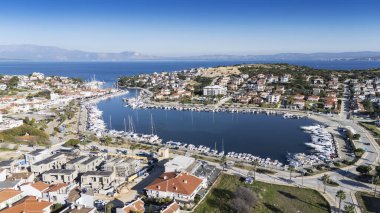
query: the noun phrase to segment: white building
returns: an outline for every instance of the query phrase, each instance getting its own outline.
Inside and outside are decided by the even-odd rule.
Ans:
[[[269,96],[268,94],[267,100],[269,103],[273,103],[275,104],[279,102],[281,97],[281,95],[279,94],[270,94]]]
[[[203,180],[193,175],[191,175],[185,172],[179,173],[171,172],[164,173],[150,184],[145,189],[149,198],[170,198],[174,199],[178,202],[185,203],[191,201],[193,201],[195,196],[199,191],[202,187],[203,183]]]
[[[7,85],[5,84],[0,83],[0,90],[4,91],[5,90],[7,89]]]
[[[203,95],[205,96],[209,96],[226,95],[227,93],[227,88],[222,86],[216,85],[212,85],[214,86],[207,86],[203,88]]]
[[[166,163],[165,164],[165,172],[180,172],[185,170],[191,165],[195,162],[195,159],[191,157],[183,156],[176,156],[171,160]]]

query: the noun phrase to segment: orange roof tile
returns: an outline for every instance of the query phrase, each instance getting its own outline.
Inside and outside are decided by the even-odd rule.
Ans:
[[[11,189],[4,189],[0,191],[0,202],[3,202],[18,195],[22,193],[22,191]]]
[[[144,202],[142,200],[138,199],[124,207],[123,209],[125,213],[140,212],[144,212],[145,210],[144,206]]]
[[[41,181],[39,181],[30,185],[40,191],[43,191],[49,188],[49,185]]]
[[[0,212],[2,213],[44,213],[44,209],[49,208],[53,203],[45,201],[39,201],[33,196],[29,196],[16,203],[12,205],[14,206],[5,209]]]
[[[191,195],[202,183],[202,179],[184,172],[178,174],[178,175],[174,172],[166,172],[168,173],[164,173],[158,178],[145,188],[145,189],[152,190],[168,192],[170,192],[187,195]]]
[[[161,213],[173,213],[177,212],[180,208],[180,206],[175,202],[172,203],[163,210],[161,210]]]
[[[51,192],[60,190],[60,189],[69,186],[65,183],[57,183],[59,184],[50,185],[49,190],[48,188],[47,192]]]

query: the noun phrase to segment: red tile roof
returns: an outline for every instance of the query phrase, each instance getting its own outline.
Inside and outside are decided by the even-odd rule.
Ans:
[[[22,191],[11,189],[4,189],[0,191],[0,202],[3,202],[18,195],[22,193]]]
[[[143,212],[145,211],[144,205],[144,202],[142,200],[138,199],[124,207],[123,209],[125,213],[140,212],[144,213]]]
[[[168,173],[164,173],[158,178],[145,188],[145,189],[149,190],[153,190],[166,192],[170,192],[187,195],[191,195],[202,183],[202,179],[184,172],[178,174],[178,175],[174,172],[166,172]]]
[[[172,203],[163,210],[160,211],[160,213],[173,213],[177,212],[180,208],[180,206],[175,202]]]
[[[30,185],[40,191],[43,191],[49,188],[49,184],[47,184],[41,181],[39,181]]]
[[[37,198],[33,196],[29,196],[19,201],[12,205],[14,206],[5,209],[0,212],[3,213],[44,213],[44,210],[49,208],[53,203],[45,201],[40,201],[36,199]]]

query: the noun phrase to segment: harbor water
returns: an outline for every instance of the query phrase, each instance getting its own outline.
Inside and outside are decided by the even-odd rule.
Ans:
[[[138,133],[151,134],[152,132],[162,138],[163,142],[172,141],[198,145],[204,145],[219,151],[223,149],[226,153],[232,151],[242,153],[247,153],[266,158],[277,159],[285,164],[287,153],[297,153],[306,152],[308,149],[304,142],[310,141],[310,135],[300,129],[301,126],[315,125],[315,121],[306,118],[296,119],[284,119],[282,115],[250,114],[240,113],[218,112],[178,111],[174,110],[152,109],[133,109],[126,107],[123,98],[135,96],[136,92],[132,90],[129,94],[102,101],[98,103],[98,107],[103,113],[103,118],[108,127],[112,129],[122,131],[131,129],[130,120],[132,120],[134,131]]]

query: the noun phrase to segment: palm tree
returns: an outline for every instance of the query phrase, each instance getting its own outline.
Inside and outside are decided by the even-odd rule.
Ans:
[[[326,190],[326,186],[330,179],[330,176],[328,174],[324,174],[322,177],[322,179],[324,187],[324,194]]]
[[[254,180],[256,180],[256,179],[255,176],[256,178],[256,173],[257,167],[259,164],[259,163],[258,159],[254,159],[256,160],[252,161],[253,168],[254,174]]]
[[[377,186],[380,182],[380,177],[377,175],[376,174],[373,178],[373,184],[375,185],[374,188],[374,197],[376,197],[377,193]]]
[[[339,190],[338,192],[337,190],[336,197],[340,198],[339,199],[339,209],[338,213],[339,212],[341,211],[341,204],[342,200],[346,199],[346,194],[343,190]]]
[[[222,166],[223,168],[223,172],[225,169],[225,168],[227,160],[225,155],[223,155],[221,159]]]
[[[345,205],[344,208],[345,213],[355,213],[355,206],[352,204],[347,204],[349,205]]]
[[[290,177],[290,181],[292,178],[292,173],[295,169],[295,167],[293,166],[289,166],[288,170],[289,170]]]

